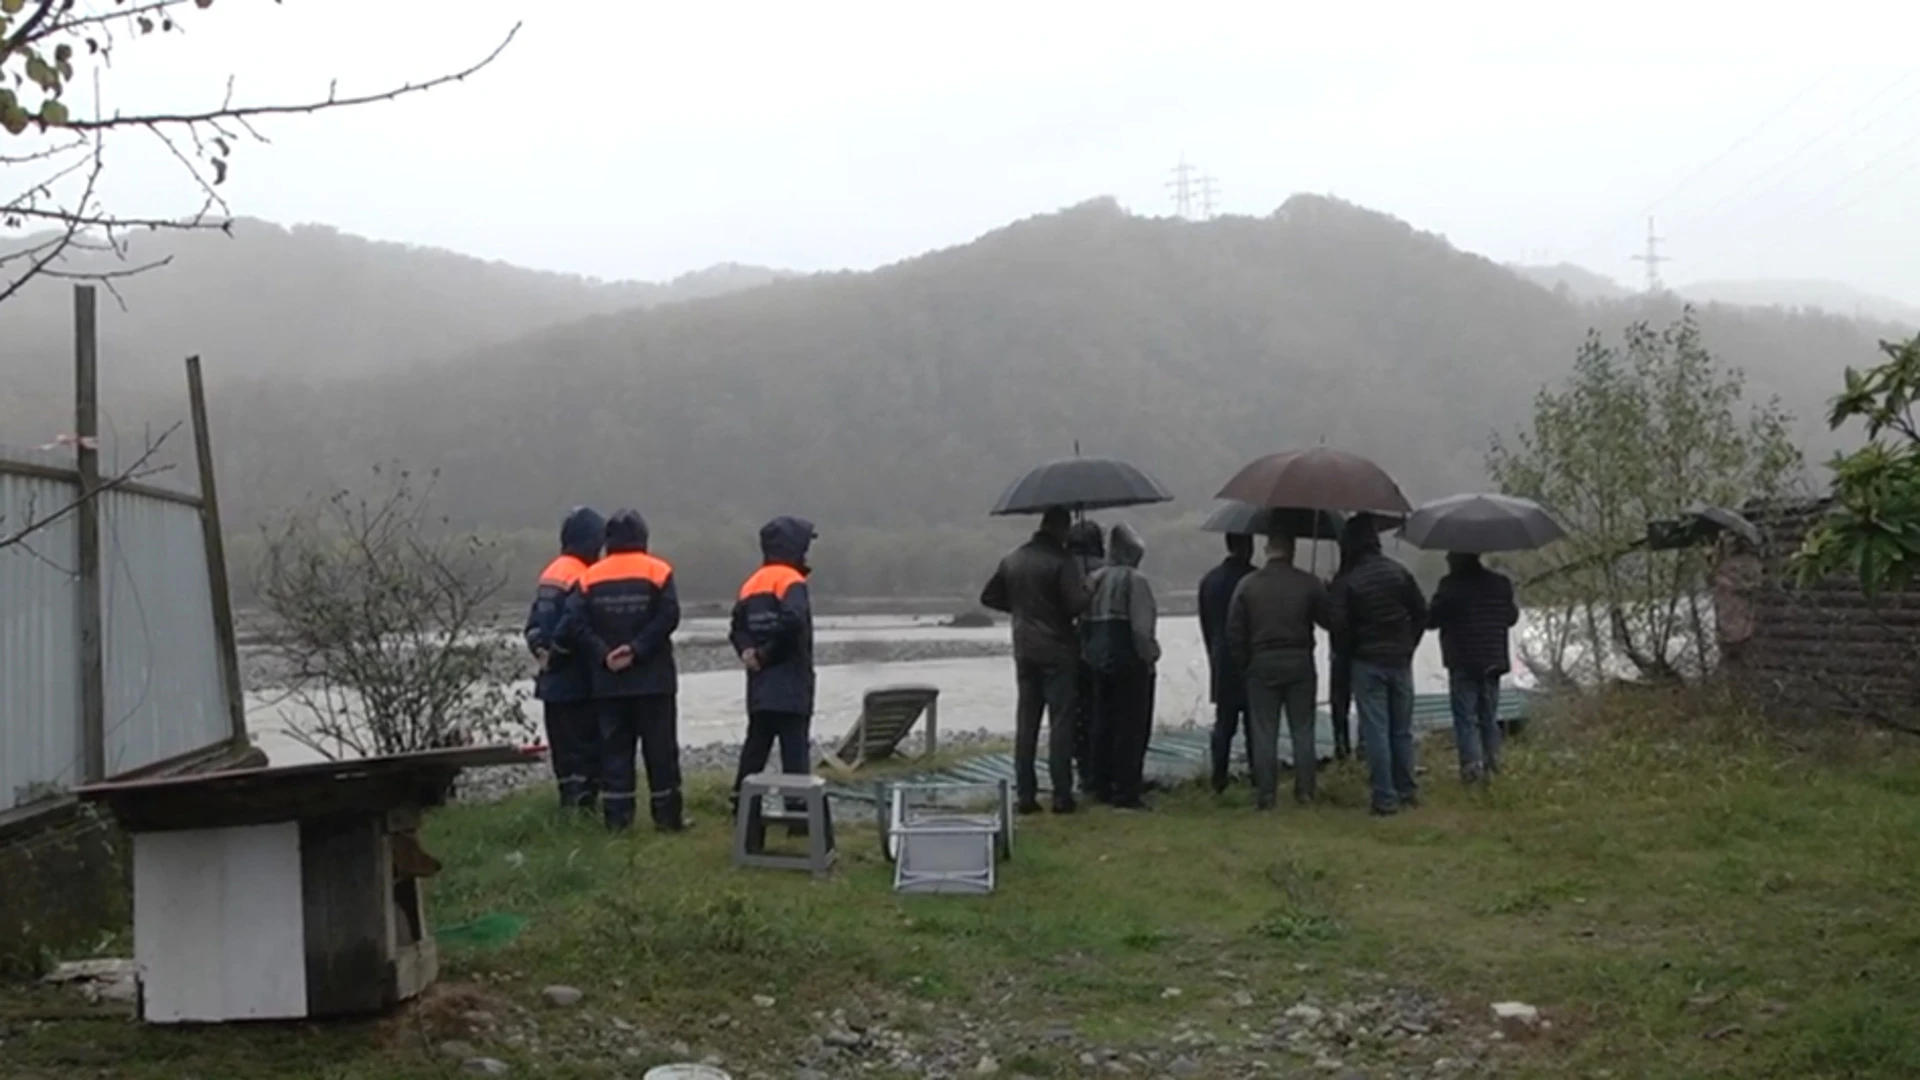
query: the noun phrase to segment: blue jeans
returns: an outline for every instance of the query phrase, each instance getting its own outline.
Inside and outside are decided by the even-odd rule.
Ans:
[[[1487,773],[1497,771],[1502,739],[1498,718],[1501,678],[1498,674],[1478,675],[1463,671],[1449,672],[1450,704],[1462,779],[1470,783],[1483,779]]]
[[[1413,680],[1410,663],[1385,665],[1357,659],[1353,663],[1353,695],[1359,715],[1370,774],[1372,810],[1377,813],[1391,813],[1414,801],[1418,792],[1415,779],[1415,746],[1412,733]]]

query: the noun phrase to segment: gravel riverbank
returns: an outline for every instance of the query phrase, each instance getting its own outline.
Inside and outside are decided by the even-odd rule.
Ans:
[[[454,801],[476,803],[498,801],[525,790],[552,784],[551,769],[544,761],[534,764],[469,770],[461,774],[455,789]],[[681,747],[681,768],[684,774],[714,773],[731,774],[737,767],[740,743],[735,741]],[[1007,742],[1006,734],[977,729],[969,731],[940,731],[941,750],[959,750]],[[835,749],[838,741],[814,740],[809,759],[817,762],[823,753]],[[918,735],[909,735],[909,744],[916,743]]]
[[[1003,640],[930,637],[838,640],[815,643],[816,666],[911,663],[941,660],[987,658],[1010,655],[1010,644]],[[723,637],[700,636],[674,642],[676,664],[682,675],[737,668],[739,661]],[[245,686],[251,693],[285,688],[287,681],[286,664],[272,654],[257,647],[240,650]],[[516,681],[531,678],[533,664],[518,640],[501,640],[497,646],[496,670],[501,681]]]

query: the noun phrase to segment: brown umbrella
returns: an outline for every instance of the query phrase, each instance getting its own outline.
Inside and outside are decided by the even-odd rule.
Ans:
[[[1236,500],[1264,507],[1379,514],[1402,518],[1412,510],[1410,504],[1393,479],[1375,463],[1357,455],[1321,446],[1309,449],[1272,454],[1247,464],[1217,494],[1217,498]]]

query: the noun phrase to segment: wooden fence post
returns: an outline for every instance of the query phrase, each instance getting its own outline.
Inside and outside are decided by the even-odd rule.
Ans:
[[[83,780],[91,784],[105,779],[106,746],[103,629],[103,591],[101,579],[99,486],[96,291],[91,285],[74,286],[75,338],[76,469],[79,480],[79,501],[76,508],[79,663],[81,685],[80,740]]]
[[[190,410],[198,472],[205,557],[223,680],[228,700],[232,740],[238,747],[248,742],[243,685],[237,651],[237,637],[232,607],[220,512],[217,497],[210,428],[199,355],[186,358]]]

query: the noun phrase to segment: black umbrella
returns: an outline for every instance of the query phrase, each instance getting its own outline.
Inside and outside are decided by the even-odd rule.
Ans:
[[[1094,457],[1073,457],[1053,461],[1032,469],[1009,486],[990,512],[995,515],[1033,514],[1057,507],[1081,512],[1166,502],[1173,497],[1159,482],[1135,466],[1117,459]]]
[[[1432,501],[1414,510],[1400,530],[1404,540],[1418,548],[1455,552],[1486,553],[1537,549],[1564,537],[1565,531],[1542,506],[1528,499],[1494,494],[1463,494]]]
[[[1263,507],[1235,500],[1223,500],[1200,525],[1201,531],[1258,536],[1271,535],[1276,529],[1297,538],[1333,540],[1339,538],[1347,516],[1335,511],[1312,511],[1304,509]]]

